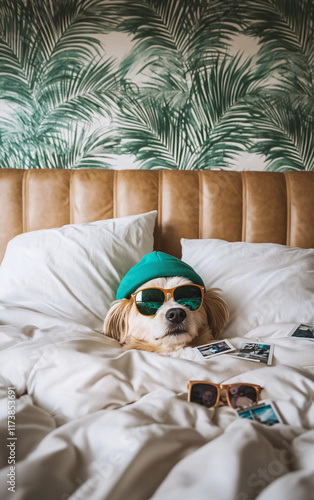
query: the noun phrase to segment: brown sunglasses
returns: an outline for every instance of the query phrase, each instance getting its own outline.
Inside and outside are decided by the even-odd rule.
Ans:
[[[132,299],[139,313],[145,316],[154,316],[167,299],[167,294],[170,294],[174,301],[192,311],[197,311],[202,305],[204,297],[204,287],[194,284],[183,284],[170,289],[166,289],[154,287],[146,288],[141,289],[131,295],[131,301]]]
[[[259,385],[243,383],[221,384],[216,384],[204,381],[190,381],[187,386],[189,391],[188,396],[188,401],[200,404],[209,408],[216,407],[220,400],[234,409],[241,409],[246,408],[258,403],[260,397],[260,393],[262,389]],[[221,396],[221,391],[224,391],[225,396]]]

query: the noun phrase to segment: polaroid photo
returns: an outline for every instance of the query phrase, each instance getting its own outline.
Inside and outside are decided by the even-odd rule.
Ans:
[[[210,343],[200,346],[194,348],[196,351],[199,357],[203,359],[207,359],[221,354],[225,354],[236,350],[228,340],[222,340],[216,342]]]
[[[301,339],[305,339],[314,340],[314,325],[312,324],[307,324],[301,323],[295,328],[290,332],[289,336],[294,337],[300,338]]]
[[[258,404],[245,409],[237,410],[238,415],[242,418],[244,418],[257,421],[262,424],[269,426],[271,426],[278,423],[282,423],[282,420],[279,415],[272,401],[268,400],[262,400]]]
[[[257,362],[261,362],[268,365],[272,365],[273,353],[273,345],[271,344],[256,342],[243,342],[240,347],[232,356],[248,360]]]

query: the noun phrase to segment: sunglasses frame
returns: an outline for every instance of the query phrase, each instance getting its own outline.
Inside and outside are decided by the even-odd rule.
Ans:
[[[202,298],[200,306],[196,309],[195,310],[191,310],[191,312],[195,312],[199,310],[203,304],[205,288],[202,286],[197,284],[191,283],[185,283],[187,284],[178,285],[175,287],[169,289],[165,289],[160,287],[152,287],[142,288],[138,290],[132,294],[129,300],[133,300],[134,303],[136,308],[139,313],[140,314],[144,316],[154,316],[157,314],[158,308],[155,314],[150,315],[144,314],[140,312],[137,306],[136,297],[137,294],[142,291],[145,290],[155,289],[160,290],[164,293],[164,301],[162,305],[167,301],[167,294],[171,294],[171,296],[176,303],[176,301],[174,295],[174,291],[179,288],[189,286],[194,286],[200,289],[201,291]]]
[[[188,401],[191,402],[191,395],[193,386],[199,384],[203,384],[213,386],[217,389],[217,398],[216,403],[212,406],[207,408],[213,408],[217,407],[220,401],[224,403],[226,402],[232,409],[236,409],[231,404],[228,391],[230,387],[234,386],[241,385],[252,387],[256,390],[257,397],[256,402],[253,402],[251,406],[255,405],[259,402],[260,398],[260,394],[263,388],[259,385],[248,383],[242,383],[240,382],[228,384],[217,384],[205,381],[195,380],[188,383],[187,387],[189,391],[188,396]],[[226,394],[225,401],[221,396],[221,391],[224,390]]]

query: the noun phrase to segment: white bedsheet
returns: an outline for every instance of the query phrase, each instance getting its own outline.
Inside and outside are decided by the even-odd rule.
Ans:
[[[288,337],[294,323],[269,324],[246,333],[244,339],[274,343],[273,366],[267,366],[223,355],[202,362],[191,348],[187,348],[170,357],[139,351],[124,351],[117,342],[72,321],[61,320],[8,304],[0,303],[0,407],[1,447],[0,498],[20,500],[102,500],[194,499],[233,500],[303,500],[313,498],[314,484],[314,342]],[[229,407],[210,409],[187,402],[187,382],[193,378],[216,382],[251,382],[263,386],[262,398],[272,400],[285,423],[270,427],[241,418]],[[16,440],[8,435],[8,387],[13,387],[16,395]],[[9,491],[10,455],[17,462],[10,466],[15,493]],[[231,338],[233,346],[238,347],[244,338]]]

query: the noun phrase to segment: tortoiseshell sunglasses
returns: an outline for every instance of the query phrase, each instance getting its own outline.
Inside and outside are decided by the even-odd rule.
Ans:
[[[262,389],[259,385],[243,383],[221,384],[216,384],[204,381],[190,381],[187,386],[189,391],[188,397],[188,401],[200,404],[209,408],[216,407],[220,401],[235,409],[246,408],[255,404],[259,401],[260,393]],[[225,391],[225,396],[221,396],[221,391]]]
[[[154,287],[146,288],[141,289],[131,295],[131,300],[133,300],[139,313],[145,316],[152,316],[156,314],[158,310],[164,303],[167,299],[167,294],[170,294],[174,301],[186,307],[192,311],[197,311],[202,305],[204,297],[204,287],[194,284],[186,284],[184,285],[180,285],[170,289],[166,289]]]

